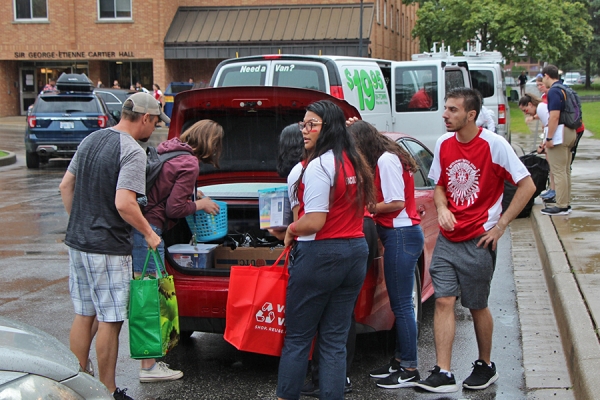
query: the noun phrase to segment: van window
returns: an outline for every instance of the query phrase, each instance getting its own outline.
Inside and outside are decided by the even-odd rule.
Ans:
[[[217,87],[238,86],[264,86],[265,84],[267,72],[267,63],[244,63],[242,64],[236,64],[223,67],[219,76],[219,80],[216,84]]]
[[[273,63],[273,86],[277,86],[301,88],[311,89],[320,91],[327,92],[324,71],[320,65],[306,65]]]
[[[466,87],[462,70],[458,69],[455,70],[451,69],[445,69],[446,89],[446,93],[452,89],[458,87]]]
[[[395,88],[396,102],[395,107],[397,112],[430,111],[434,111],[438,110],[438,103],[437,96],[438,86],[436,70],[436,66],[427,66],[423,67],[395,67]]]
[[[478,90],[484,98],[494,96],[494,78],[492,70],[472,70],[470,71],[473,88]]]

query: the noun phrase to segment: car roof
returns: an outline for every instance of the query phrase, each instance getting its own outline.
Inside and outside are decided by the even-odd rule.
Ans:
[[[118,98],[122,100],[128,99],[127,98],[132,95],[136,93],[136,91],[129,90],[125,89],[101,88],[96,88],[95,87],[94,92],[104,92],[113,94]]]

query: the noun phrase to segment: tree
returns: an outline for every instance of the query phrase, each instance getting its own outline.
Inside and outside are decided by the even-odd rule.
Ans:
[[[592,68],[592,64],[599,65],[600,63],[600,0],[591,0],[589,6],[590,24],[593,30],[592,39],[586,48],[583,54],[583,58],[585,66],[586,76],[585,86],[588,90],[591,86]]]
[[[498,50],[509,60],[517,60],[524,54],[534,58],[552,61],[572,59],[582,53],[591,39],[591,28],[588,22],[589,14],[584,3],[576,1],[549,0],[543,3],[518,0],[422,0],[421,6],[417,13],[417,21],[412,35],[419,38],[428,51],[434,42],[444,42],[456,51],[465,47],[467,41],[476,39],[481,41],[483,50]]]

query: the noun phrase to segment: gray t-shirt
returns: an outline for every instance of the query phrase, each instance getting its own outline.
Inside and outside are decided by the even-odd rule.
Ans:
[[[76,176],[75,191],[65,241],[68,246],[81,251],[100,254],[117,255],[128,255],[132,254],[131,226],[120,217],[115,205],[115,198],[117,189],[126,189],[139,194],[145,194],[146,153],[128,133],[109,128],[92,133],[82,141],[67,170]]]

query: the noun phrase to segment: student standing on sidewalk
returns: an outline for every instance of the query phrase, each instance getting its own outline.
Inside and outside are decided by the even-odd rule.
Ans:
[[[428,391],[446,393],[460,390],[451,371],[452,346],[455,334],[455,301],[460,295],[462,305],[470,310],[473,320],[479,353],[479,357],[473,364],[473,372],[463,383],[463,387],[470,389],[485,389],[498,379],[495,365],[491,360],[493,321],[488,305],[491,281],[495,266],[497,243],[508,225],[522,210],[536,189],[528,171],[505,139],[485,129],[476,127],[475,121],[482,106],[478,91],[468,88],[456,88],[447,93],[443,117],[448,133],[438,139],[429,176],[436,184],[434,191],[434,201],[437,209],[440,231],[430,266],[430,273],[435,292],[434,335],[437,364],[427,379],[420,382],[416,385]],[[517,190],[506,212],[502,214],[501,200],[504,188],[504,179],[517,184]]]
[[[383,366],[370,372],[372,378],[382,378],[377,382],[377,386],[389,389],[412,387],[420,380],[417,352],[417,329],[413,303],[413,279],[418,259],[423,251],[424,235],[419,224],[421,219],[416,209],[413,173],[417,171],[417,165],[414,159],[398,144],[379,133],[373,125],[363,121],[356,121],[349,128],[360,150],[364,155],[375,176],[376,202],[368,207],[374,218],[379,236],[384,248],[384,275],[391,307],[395,315],[396,335],[395,356]]]
[[[556,66],[549,64],[542,71],[544,84],[549,89],[547,94],[549,115],[548,128],[547,134],[543,146],[546,152],[551,172],[554,178],[554,182],[556,195],[556,205],[552,207],[547,207],[541,210],[541,213],[547,215],[568,215],[571,211],[570,207],[571,193],[571,167],[570,167],[572,156],[571,149],[576,145],[577,134],[575,130],[559,123],[560,115],[565,108],[565,100],[561,89],[555,84],[560,84],[558,70]]]

